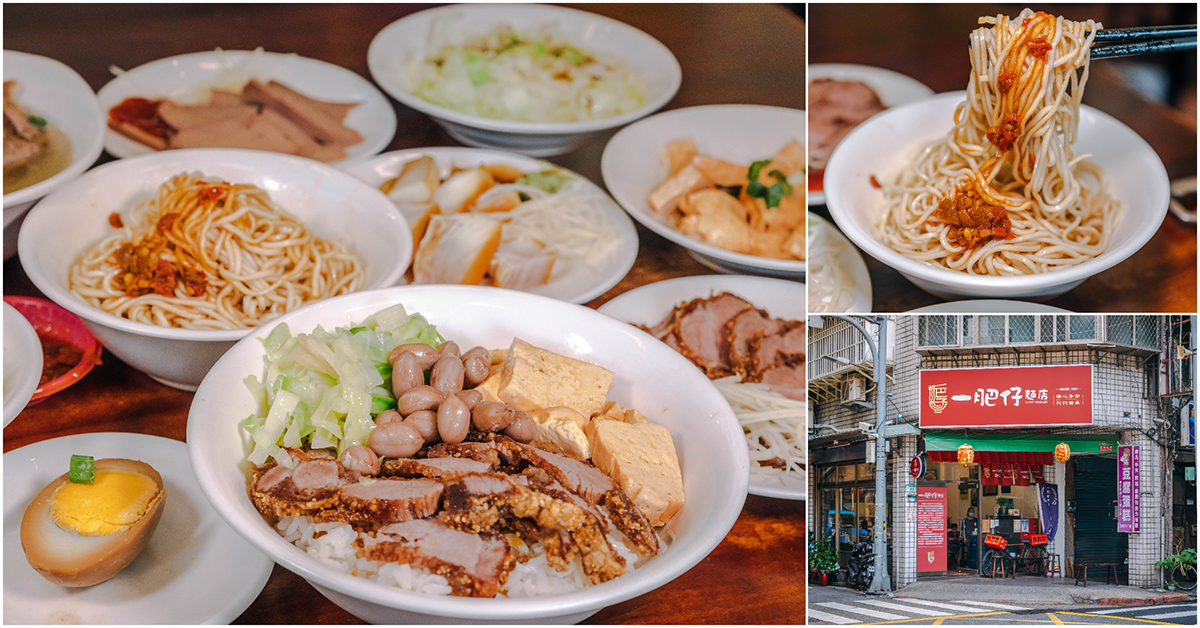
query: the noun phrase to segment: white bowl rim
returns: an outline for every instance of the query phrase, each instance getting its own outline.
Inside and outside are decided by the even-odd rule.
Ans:
[[[30,265],[25,270],[31,281],[52,301],[88,321],[105,327],[140,336],[161,339],[206,342],[228,342],[241,339],[258,328],[246,328],[230,330],[202,330],[167,327],[138,322],[104,312],[85,303],[47,276],[40,267]],[[75,185],[83,185],[86,180],[107,172],[109,168],[132,167],[142,161],[167,160],[177,158],[182,154],[211,154],[216,158],[250,155],[260,158],[297,162],[326,171],[327,176],[345,180],[372,190],[389,209],[393,204],[381,192],[340,168],[305,158],[267,151],[221,148],[196,148],[156,152],[120,159],[101,165],[87,173],[61,190],[66,193]],[[380,278],[381,287],[393,285],[400,279],[407,268],[407,263],[404,268],[394,268]],[[20,245],[28,240],[24,228],[19,237],[18,251],[24,247]],[[397,219],[404,220],[397,212]],[[265,325],[273,324],[270,320]]]
[[[382,29],[371,42],[368,51],[368,63],[372,76],[380,87],[399,102],[432,117],[468,127],[506,133],[533,135],[570,135],[599,131],[624,125],[660,109],[673,99],[682,83],[682,69],[673,53],[656,38],[633,26],[609,17],[577,9],[550,5],[506,5],[507,9],[518,11],[539,11],[594,19],[614,25],[646,40],[647,44],[660,50],[670,62],[668,69],[671,76],[667,89],[658,97],[633,110],[619,115],[588,121],[540,123],[489,118],[464,113],[429,102],[381,78],[378,57],[384,53],[380,43],[386,33],[406,27],[405,20],[429,17],[436,13],[471,10],[474,5],[462,4],[425,9],[400,18]]]
[[[316,571],[294,561],[299,550],[267,525],[246,529],[238,525],[238,510],[215,487],[214,474],[223,473],[202,456],[191,455],[193,469],[206,497],[226,521],[260,551],[305,580],[364,602],[395,610],[460,619],[500,621],[554,617],[596,610],[631,599],[665,585],[696,565],[724,540],[724,535],[688,547],[677,560],[683,568],[670,570],[653,560],[637,570],[642,578],[617,578],[603,584],[568,593],[537,597],[487,599],[431,595],[364,580],[313,561],[320,569]],[[568,307],[602,325],[625,324],[593,309],[543,296],[497,288],[455,285],[423,285],[386,287],[340,296],[310,304],[280,317],[280,322],[287,322],[316,308],[329,309],[332,317],[341,307],[339,301],[378,301],[381,307],[411,299],[416,292],[443,297],[450,293],[485,292],[490,296],[529,302],[531,306]],[[735,476],[731,488],[737,508],[723,509],[724,504],[714,504],[712,525],[731,530],[743,507],[749,480],[748,452],[744,447],[731,447],[734,471],[740,468],[746,472]],[[191,420],[190,415],[195,405],[202,402],[205,387],[203,382],[189,409],[188,445],[198,447],[208,439],[200,430],[204,422]],[[236,354],[240,346],[258,341],[251,333],[222,356],[206,376],[206,380]],[[745,441],[739,425],[726,403],[728,420],[722,427],[739,433],[728,435],[735,443]],[[708,381],[703,373],[693,368],[684,377]],[[654,338],[631,325],[628,333],[643,335],[647,344]],[[686,359],[662,344],[663,356],[674,354],[687,364]],[[636,585],[640,580],[648,580],[649,587]],[[353,308],[367,307],[365,303],[356,303]],[[713,386],[713,394],[724,400]],[[602,594],[594,593],[602,585]]]
[[[7,351],[15,351],[18,356],[26,361],[22,369],[10,381],[6,379],[5,383],[3,411],[3,423],[6,427],[28,404],[38,387],[41,373],[43,369],[43,353],[40,339],[31,323],[14,306],[3,300],[3,324],[6,337],[11,330],[14,336],[5,340],[15,342],[16,347],[7,343],[4,348],[7,356]],[[13,384],[11,390],[8,384]]]
[[[857,222],[849,218],[842,190],[836,186],[825,188],[826,204],[839,229],[857,246],[879,261],[905,274],[936,284],[961,289],[1040,290],[1082,281],[1120,263],[1136,252],[1152,238],[1168,211],[1168,204],[1164,201],[1159,208],[1139,222],[1133,231],[1134,237],[1094,258],[1067,268],[1039,274],[1015,276],[982,276],[937,267],[907,257],[893,250],[865,231]],[[933,110],[947,101],[962,102],[966,96],[965,90],[938,94],[928,99],[914,102],[885,110],[852,130],[834,150],[825,172],[826,183],[839,180],[846,153],[840,148],[856,135],[873,133],[875,128],[893,116],[920,109]],[[1135,146],[1154,156],[1155,174],[1164,193],[1169,189],[1169,179],[1158,155],[1137,133],[1112,116],[1087,105],[1081,105],[1081,112],[1130,131],[1139,143]],[[1121,220],[1131,220],[1131,216],[1127,214]]]
[[[57,174],[38,183],[4,195],[3,202],[5,208],[39,199],[90,168],[96,162],[103,150],[104,139],[107,129],[104,114],[100,108],[94,91],[79,74],[65,64],[53,58],[12,50],[3,50],[4,56],[15,55],[34,62],[48,63],[58,71],[63,71],[68,81],[75,82],[91,95],[90,109],[97,124],[97,134],[81,146],[72,146],[75,157],[69,165]]]
[[[636,134],[639,129],[668,117],[692,115],[699,112],[712,111],[750,112],[768,110],[797,114],[806,121],[804,110],[771,105],[739,104],[712,104],[686,107],[660,112],[633,123],[617,132],[606,145],[601,158],[601,174],[613,198],[642,225],[677,244],[704,256],[744,267],[739,273],[751,268],[802,274],[806,272],[807,264],[805,260],[783,260],[740,253],[720,248],[690,237],[662,222],[633,202],[625,203],[619,186],[610,185],[605,174],[605,162],[617,156],[609,157],[609,152],[619,137]]]

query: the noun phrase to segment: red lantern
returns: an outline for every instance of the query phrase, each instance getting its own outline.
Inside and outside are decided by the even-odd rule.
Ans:
[[[1064,442],[1060,442],[1054,449],[1054,457],[1056,461],[1065,463],[1070,457],[1070,446]]]
[[[964,443],[957,449],[957,459],[959,463],[968,464],[973,463],[975,455],[973,447],[970,444]]]

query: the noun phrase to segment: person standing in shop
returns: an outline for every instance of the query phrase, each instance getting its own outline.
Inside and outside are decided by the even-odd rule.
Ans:
[[[976,517],[976,511],[974,507],[969,507],[965,518],[961,522],[961,526],[962,533],[966,541],[966,545],[968,554],[967,559],[967,567],[970,569],[978,569],[978,521]]]

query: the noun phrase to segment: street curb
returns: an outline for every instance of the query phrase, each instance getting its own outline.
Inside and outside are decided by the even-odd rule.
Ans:
[[[1109,606],[1148,606],[1160,604],[1166,604],[1182,602],[1188,599],[1188,594],[1172,594],[1155,596],[1144,598],[1096,598],[1076,597],[1077,603],[1082,603]]]

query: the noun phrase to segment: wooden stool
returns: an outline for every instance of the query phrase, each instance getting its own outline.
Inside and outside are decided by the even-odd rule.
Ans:
[[[982,572],[992,578],[996,578],[997,572],[1002,579],[1006,576],[1005,556],[998,552],[990,554],[986,557],[987,561]]]
[[[1059,574],[1060,578],[1062,577],[1060,558],[1058,554],[1054,553],[1048,553],[1043,560],[1045,565],[1045,576],[1051,579],[1055,573]]]

